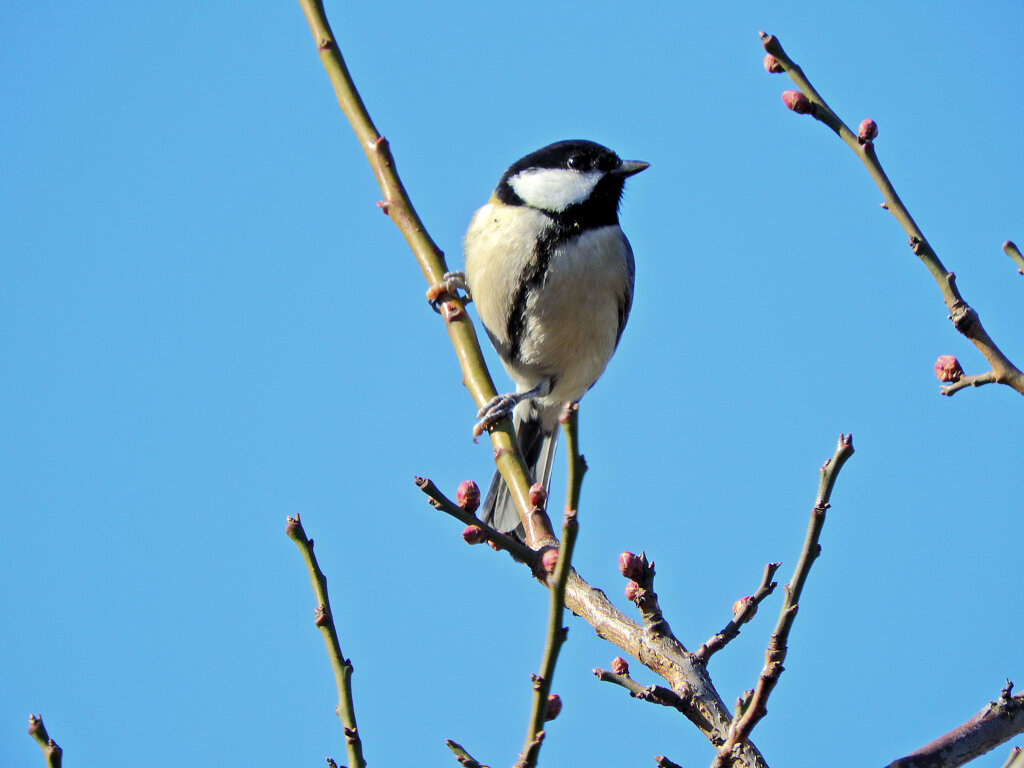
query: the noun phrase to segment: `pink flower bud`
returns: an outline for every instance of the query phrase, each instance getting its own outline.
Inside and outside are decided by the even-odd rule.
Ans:
[[[809,113],[812,109],[812,103],[802,92],[794,90],[787,90],[782,93],[782,99],[786,107],[799,114],[804,114]]]
[[[629,551],[625,551],[620,555],[619,562],[620,573],[627,578],[636,581],[640,581],[643,577],[644,568],[641,558]]]
[[[618,675],[628,675],[629,671],[629,663],[619,655],[612,660],[611,667],[613,672]]]
[[[752,609],[746,618],[748,621],[754,617],[757,609],[752,596],[746,596],[737,600],[732,607],[732,611],[734,619],[738,619],[742,611],[744,611],[749,605]]]
[[[870,118],[862,121],[859,127],[858,137],[861,143],[868,143],[878,136],[878,130],[876,122]]]
[[[534,508],[543,508],[547,499],[547,492],[543,485],[539,483],[534,483],[529,490],[529,499]]]
[[[941,355],[936,361],[934,367],[934,371],[937,378],[943,382],[957,382],[963,375],[963,371],[959,362],[955,356],[949,355]]]
[[[768,73],[783,73],[785,70],[775,57],[770,53],[765,55],[764,60],[764,67]]]
[[[470,525],[465,528],[462,533],[462,536],[465,542],[472,545],[480,544],[488,541],[487,532],[479,526],[475,525]]]
[[[634,581],[628,581],[625,587],[624,593],[627,599],[633,602],[636,602],[640,589],[640,587],[638,583]]]
[[[480,502],[480,492],[479,488],[475,482],[471,480],[464,480],[459,485],[456,494],[456,503],[463,509],[468,512],[473,513],[478,509]]]
[[[541,563],[544,571],[550,574],[554,572],[558,561],[559,553],[557,549],[549,548],[542,554]]]
[[[550,694],[548,697],[545,716],[545,720],[548,721],[554,720],[560,714],[562,707],[562,703],[560,697],[556,694]]]

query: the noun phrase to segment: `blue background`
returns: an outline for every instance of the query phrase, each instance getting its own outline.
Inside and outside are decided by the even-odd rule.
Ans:
[[[332,94],[296,2],[66,3],[6,3],[0,14],[0,184],[2,373],[0,763],[41,765],[38,748],[25,734],[28,713],[40,711],[71,765],[322,765],[325,754],[345,759],[332,676],[312,617],[313,601],[300,557],[283,532],[286,515],[300,512],[329,579],[344,651],[354,660],[356,707],[369,763],[455,765],[442,740],[457,739],[482,761],[508,766],[522,743],[548,597],[507,557],[462,543],[459,524],[427,506],[411,477],[427,474],[451,493],[462,478],[489,479],[492,451],[468,438],[474,412],[442,325],[424,302],[425,282],[393,224],[374,206],[381,195]],[[853,432],[857,452],[840,477],[783,676],[754,739],[772,765],[881,766],[961,723],[996,697],[1007,676],[1024,684],[1021,648],[1021,395],[996,385],[941,398],[931,367],[938,354],[957,354],[970,374],[986,370],[983,359],[950,327],[939,293],[857,159],[823,125],[785,110],[778,96],[790,80],[764,72],[757,29],[772,31],[849,125],[869,116],[879,123],[878,151],[900,194],[1005,353],[1024,365],[1024,283],[999,245],[1023,237],[1021,3],[907,3],[331,3],[327,10],[356,82],[432,235],[458,267],[463,229],[509,162],[551,140],[588,137],[653,167],[628,183],[621,217],[638,259],[634,311],[615,360],[582,407],[582,442],[588,461],[576,566],[632,616],[615,563],[620,550],[645,550],[657,563],[661,602],[678,636],[693,649],[726,622],[733,600],[754,590],[766,561],[783,560],[780,582],[793,572],[822,463],[840,432]],[[618,653],[572,618],[554,686],[565,706],[542,751],[543,765],[648,765],[656,753],[693,767],[711,762],[711,746],[674,711],[635,701],[590,674]],[[725,701],[754,684],[779,603],[776,596],[710,668]],[[1001,766],[1008,744],[975,764]],[[552,493],[564,493],[561,461]]]

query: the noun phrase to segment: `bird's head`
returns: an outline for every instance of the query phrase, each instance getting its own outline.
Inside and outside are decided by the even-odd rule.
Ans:
[[[616,223],[625,179],[647,168],[649,164],[642,161],[624,161],[613,151],[594,142],[582,140],[568,140],[554,143],[530,153],[514,163],[505,171],[495,191],[496,196],[503,204],[531,207],[544,212],[557,219],[567,218],[586,227]]]

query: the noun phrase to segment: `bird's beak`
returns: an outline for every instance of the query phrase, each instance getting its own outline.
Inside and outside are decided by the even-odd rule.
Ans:
[[[631,161],[623,160],[619,168],[612,172],[623,177],[629,177],[642,171],[649,167],[649,163],[642,161]]]

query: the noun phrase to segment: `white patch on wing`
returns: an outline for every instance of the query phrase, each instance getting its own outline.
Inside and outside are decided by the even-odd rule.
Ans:
[[[563,211],[572,205],[586,201],[605,172],[595,170],[583,172],[567,169],[528,169],[517,174],[509,179],[509,184],[518,196],[529,206],[556,213]]]

